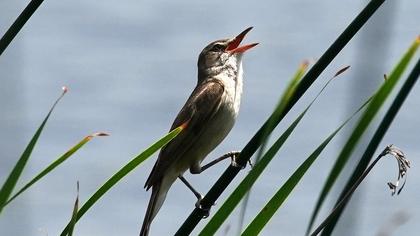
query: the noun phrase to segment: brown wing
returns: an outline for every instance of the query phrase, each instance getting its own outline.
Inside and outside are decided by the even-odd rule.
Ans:
[[[190,96],[186,103],[177,116],[171,128],[171,131],[188,121],[187,128],[184,130],[175,138],[162,149],[150,175],[144,187],[148,189],[155,184],[172,164],[181,158],[186,151],[193,145],[196,139],[204,129],[203,128],[212,117],[221,104],[224,87],[221,81],[217,80],[210,80],[209,82],[203,83],[197,87]]]

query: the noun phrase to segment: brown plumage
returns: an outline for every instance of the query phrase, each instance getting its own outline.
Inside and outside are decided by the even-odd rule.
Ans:
[[[242,91],[242,53],[257,44],[252,44],[238,47],[244,36],[252,28],[249,28],[233,39],[219,40],[209,44],[200,54],[198,62],[198,84],[177,116],[171,127],[171,131],[188,121],[187,127],[160,151],[158,158],[145,184],[146,191],[152,187],[152,193],[145,216],[140,234],[142,236],[148,235],[151,223],[165,200],[168,191],[173,182],[189,168],[192,174],[201,172],[201,162],[227,135],[232,128],[239,110],[240,99]]]

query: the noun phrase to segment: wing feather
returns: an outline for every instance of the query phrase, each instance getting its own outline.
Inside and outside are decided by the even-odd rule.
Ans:
[[[177,161],[193,146],[195,141],[204,130],[208,121],[211,120],[215,113],[218,109],[222,101],[222,96],[224,92],[224,87],[221,81],[215,79],[199,85],[192,93],[186,103],[180,111],[172,125],[171,130],[176,128],[188,121],[188,127],[162,149],[147,181],[144,188],[148,189],[155,184],[172,164]]]

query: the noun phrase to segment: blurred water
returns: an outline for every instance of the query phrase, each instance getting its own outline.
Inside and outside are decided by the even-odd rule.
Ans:
[[[66,85],[71,89],[56,109],[40,140],[18,187],[87,134],[98,131],[108,131],[112,136],[94,140],[58,169],[5,209],[0,219],[0,235],[57,235],[69,220],[75,196],[76,180],[81,182],[80,196],[82,203],[113,173],[149,144],[167,131],[173,119],[196,83],[196,60],[199,52],[210,41],[235,35],[248,26],[255,26],[245,42],[260,42],[259,46],[248,53],[244,59],[245,75],[244,96],[238,121],[228,138],[209,157],[216,157],[228,151],[242,148],[271,112],[288,80],[303,59],[316,59],[363,7],[365,1],[331,1],[273,1],[246,3],[217,1],[202,3],[191,1],[176,2],[116,1],[45,1],[0,59],[0,131],[0,182],[4,181],[13,165],[55,98],[59,95],[61,86]],[[386,3],[325,72],[321,78],[278,128],[276,135],[297,115],[328,78],[344,65],[352,65],[352,69],[335,82],[314,106],[290,140],[259,181],[251,196],[246,222],[249,222],[303,159],[364,100],[365,96],[355,94],[355,84],[371,81],[371,88],[364,84],[360,88],[372,92],[418,33],[420,18],[420,1],[401,1],[396,4]],[[416,171],[416,157],[420,156],[419,137],[420,125],[416,118],[420,104],[418,84],[408,98],[381,146],[393,143],[404,150],[414,164],[406,188],[400,196],[391,198],[385,183],[393,179],[397,169],[393,159],[381,162],[358,193],[358,220],[351,225],[342,225],[348,235],[372,235],[395,214],[406,212],[411,219],[395,232],[402,235],[414,235],[418,230],[420,208],[418,204],[420,172]],[[141,189],[155,159],[140,167],[106,195],[96,206],[85,215],[76,228],[76,235],[137,235],[150,194]],[[341,136],[332,143],[263,232],[262,235],[302,235],[323,182],[346,136]],[[182,184],[175,183],[164,206],[152,225],[152,235],[171,235],[192,210],[195,199]],[[9,0],[1,0],[0,5],[0,33],[6,30],[26,4]],[[226,167],[222,164],[199,176],[186,176],[203,194]],[[377,61],[364,61],[360,48],[381,55]],[[225,226],[233,232],[238,221],[234,214]],[[389,39],[370,33],[378,29],[382,32],[389,30]],[[393,15],[392,27],[384,20],[391,11]],[[384,53],[381,43],[390,45]],[[320,214],[325,216],[330,205]]]

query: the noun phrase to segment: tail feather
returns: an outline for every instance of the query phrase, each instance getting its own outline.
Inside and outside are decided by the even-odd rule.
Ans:
[[[150,226],[154,218],[160,209],[166,197],[166,195],[168,191],[171,184],[168,185],[165,180],[161,180],[157,182],[152,186],[152,192],[147,209],[143,222],[142,227],[140,232],[140,236],[146,236],[149,234]]]
[[[159,194],[160,190],[161,182],[158,183],[152,187],[152,192],[145,215],[140,233],[140,236],[147,236],[149,233],[151,223],[153,219],[156,214],[155,212],[157,207],[159,208],[160,207],[156,205],[158,202]]]

